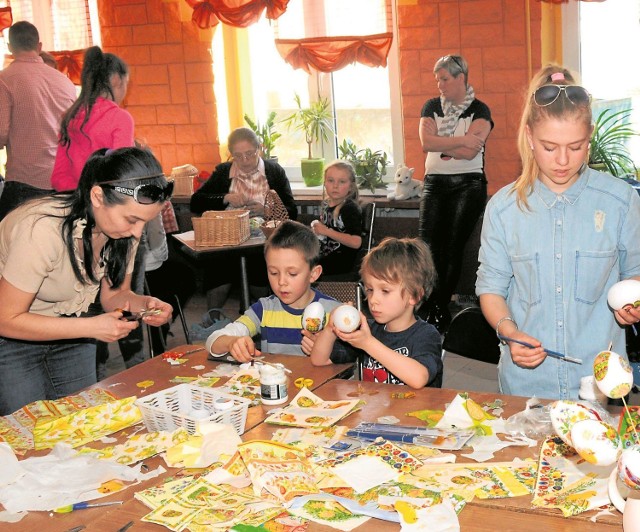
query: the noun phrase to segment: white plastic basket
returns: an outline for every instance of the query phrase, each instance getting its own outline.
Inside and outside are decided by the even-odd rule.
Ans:
[[[191,434],[196,433],[197,423],[210,422],[232,424],[239,436],[244,433],[248,408],[250,400],[218,391],[214,388],[200,387],[189,384],[181,384],[136,400],[135,403],[142,412],[144,424],[149,432],[160,431],[172,431],[178,428],[184,428]],[[214,405],[217,399],[226,399],[232,401],[233,405],[222,411],[216,411]],[[201,416],[195,417],[191,414],[194,409],[200,411],[205,410],[209,415],[205,417]]]

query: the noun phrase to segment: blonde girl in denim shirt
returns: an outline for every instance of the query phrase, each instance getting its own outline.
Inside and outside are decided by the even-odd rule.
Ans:
[[[498,369],[500,390],[507,394],[548,398],[577,399],[581,377],[593,374],[593,359],[612,342],[614,351],[625,357],[625,326],[640,321],[640,310],[635,309],[612,312],[607,303],[607,292],[613,284],[623,279],[640,278],[640,198],[633,188],[623,181],[587,167],[589,144],[593,128],[589,92],[577,85],[569,70],[550,64],[535,76],[527,93],[518,136],[518,144],[523,170],[516,182],[501,189],[489,202],[484,218],[476,289],[484,315],[498,334],[533,344],[532,349],[512,342],[502,346],[502,355]],[[547,356],[543,347],[584,360],[582,366]]]

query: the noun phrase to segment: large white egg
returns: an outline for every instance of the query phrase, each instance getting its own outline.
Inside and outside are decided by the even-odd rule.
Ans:
[[[346,333],[352,332],[358,328],[360,324],[360,313],[356,308],[350,305],[342,305],[332,310],[332,317],[334,326],[339,330]]]
[[[322,330],[326,322],[326,316],[324,308],[321,303],[316,301],[309,304],[304,310],[302,318],[302,328],[314,333]]]
[[[619,310],[629,305],[636,307],[640,305],[640,281],[635,279],[627,279],[616,283],[609,289],[607,299],[609,306],[614,310]]]
[[[618,475],[625,485],[632,489],[640,490],[640,445],[635,445],[623,451],[618,462]]]
[[[583,420],[575,423],[571,430],[571,440],[576,451],[583,459],[592,464],[602,466],[607,466],[612,464],[617,461],[622,451],[622,445],[620,437],[615,428],[608,424],[601,421],[593,420]]]
[[[563,400],[554,401],[550,406],[549,413],[552,425],[557,435],[568,445],[573,446],[573,442],[571,438],[571,430],[576,423],[585,420],[601,420],[597,412],[578,402]]]
[[[617,399],[626,396],[633,386],[633,372],[628,362],[618,354],[612,351],[603,351],[596,356],[593,366],[594,375],[596,384],[602,393],[610,398]]]

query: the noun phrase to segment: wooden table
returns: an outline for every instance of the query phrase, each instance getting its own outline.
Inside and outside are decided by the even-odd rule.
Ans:
[[[241,285],[241,294],[243,311],[249,307],[250,299],[246,260],[248,255],[252,253],[261,252],[264,245],[265,239],[264,235],[255,236],[240,244],[232,246],[224,246],[196,247],[193,235],[193,231],[190,232],[172,235],[178,244],[178,249],[188,258],[196,262],[201,262],[209,260],[215,257],[220,260],[228,260],[238,255],[240,263]],[[229,267],[228,263],[225,267]]]
[[[31,512],[18,523],[12,524],[4,523],[0,524],[0,530],[11,532],[15,531],[32,532],[65,532],[76,526],[85,525],[87,532],[115,532],[130,521],[136,521],[131,532],[167,530],[160,526],[149,523],[140,522],[140,518],[149,512],[148,508],[133,498],[135,492],[159,484],[162,478],[179,474],[179,470],[172,469],[163,475],[94,502],[113,501],[125,501],[122,506],[107,507],[82,510],[67,514],[59,514],[44,512]],[[174,386],[170,380],[176,376],[197,376],[212,370],[221,363],[208,360],[206,351],[201,345],[183,345],[172,349],[173,352],[184,353],[194,352],[185,356],[188,360],[184,365],[171,365],[159,356],[110,377],[90,387],[106,389],[122,398],[134,395],[141,397]],[[266,355],[268,361],[282,363],[291,370],[289,388],[289,398],[293,397],[297,394],[293,382],[298,377],[310,378],[314,381],[310,389],[316,389],[329,381],[353,370],[353,364],[341,364],[318,367],[313,367],[308,357],[285,355]],[[248,409],[245,431],[260,425],[273,407],[260,405]],[[166,468],[163,460],[157,456],[144,461],[151,471],[161,465]],[[155,384],[142,393],[137,383],[146,380],[153,380]],[[49,451],[29,452],[26,457],[47,454]],[[120,433],[112,435],[122,442],[125,437]],[[196,370],[192,366],[204,365],[204,369]],[[124,429],[123,433],[131,434],[131,429]],[[226,383],[227,378],[221,378],[220,384]],[[95,441],[92,445],[100,446]]]
[[[458,394],[456,390],[426,388],[417,392],[413,399],[391,399],[391,393],[395,391],[408,391],[408,387],[335,379],[348,365],[313,368],[306,357],[279,356],[271,355],[273,361],[284,361],[293,372],[292,377],[302,376],[314,379],[312,387],[319,396],[328,400],[345,399],[361,385],[365,393],[359,397],[367,402],[362,410],[347,417],[341,423],[352,427],[363,421],[373,421],[383,415],[396,415],[404,425],[424,425],[416,418],[404,416],[406,412],[424,409],[442,409]],[[522,532],[563,531],[595,532],[622,531],[622,516],[614,510],[614,516],[599,517],[597,524],[589,520],[596,512],[589,512],[570,518],[563,518],[559,510],[532,509],[529,496],[515,498],[483,500],[475,499],[464,508],[459,517],[462,532],[493,532],[497,529]],[[130,521],[135,521],[131,532],[146,531],[151,532],[163,530],[160,526],[142,522],[140,518],[148,512],[147,507],[133,498],[134,492],[158,484],[161,480],[157,478],[101,500],[125,500],[124,505],[120,506],[83,510],[68,514],[49,514],[45,512],[32,512],[18,524],[3,524],[2,530],[13,531],[65,532],[75,526],[86,525],[87,531],[115,532]],[[125,383],[110,389],[122,396],[125,390],[138,391],[134,383],[144,379],[155,379],[158,385],[167,382],[171,375],[188,375],[194,371],[191,366],[201,364],[214,366],[216,362],[206,362],[204,351],[188,355],[190,361],[182,366],[171,366],[157,358],[113,376],[95,386],[105,386],[119,382]],[[278,426],[263,423],[268,409],[261,407],[250,408],[247,423],[247,431],[241,438],[245,441],[256,439],[269,439]],[[470,397],[479,402],[492,401],[498,397],[506,401],[502,417],[506,418],[524,408],[526,398],[473,392]],[[516,457],[538,459],[538,448],[509,447],[495,454],[495,461],[509,461]],[[371,520],[356,530],[382,532],[399,530],[399,524]],[[144,461],[152,470],[161,463],[161,459],[157,457]],[[309,532],[336,530],[310,523]],[[193,349],[195,346],[183,346],[176,351]],[[289,397],[295,396],[295,389],[290,386]],[[458,457],[458,462],[469,461],[462,457]],[[172,470],[164,476],[177,474]]]
[[[501,499],[475,499],[464,508],[459,517],[463,531],[493,531],[497,529],[539,532],[543,530],[574,531],[593,531],[621,530],[622,516],[615,509],[613,516],[599,517],[596,524],[588,519],[598,512],[592,511],[569,518],[564,518],[559,510],[531,508],[531,496]],[[442,409],[455,398],[458,391],[449,389],[425,388],[416,392],[416,396],[411,399],[391,399],[391,393],[398,391],[407,392],[408,387],[337,379],[326,383],[313,392],[326,400],[354,399],[349,395],[361,386],[365,393],[359,397],[367,402],[363,409],[342,420],[341,424],[353,427],[361,422],[374,421],[379,417],[393,415],[400,419],[400,425],[425,426],[418,418],[405,416],[407,412],[426,409]],[[501,417],[506,418],[524,409],[527,398],[473,392],[469,394],[477,403],[490,402],[499,397],[505,402],[504,411]],[[538,460],[540,447],[520,447],[510,446],[496,453],[493,461],[510,461],[517,457]],[[263,423],[244,434],[243,440],[262,439],[268,440],[279,427]],[[369,521],[375,524],[375,531],[400,530],[397,524]],[[458,455],[457,462],[477,463]],[[513,525],[509,524],[505,519],[513,519]],[[366,530],[367,524],[357,529]]]

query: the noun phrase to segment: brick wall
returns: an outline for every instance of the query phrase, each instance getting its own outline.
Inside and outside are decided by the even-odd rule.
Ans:
[[[144,139],[161,161],[165,172],[169,172],[172,167],[189,163],[201,169],[211,170],[220,161],[213,84],[210,31],[202,32],[190,20],[190,10],[176,1],[150,0],[98,0],[103,49],[121,57],[129,65],[131,72],[129,90],[123,106],[134,116],[136,137]]]
[[[522,95],[529,81],[527,52],[525,0],[398,0],[399,45],[403,120],[406,165],[423,169],[424,160],[418,136],[420,112],[425,100],[439,95],[432,71],[436,60],[443,55],[453,53],[463,55],[469,64],[469,83],[473,86],[477,97],[490,106],[495,126],[487,142],[485,159],[490,194],[515,179],[521,169],[515,141],[522,105]],[[531,41],[533,73],[540,67],[540,2],[530,2]]]
[[[425,100],[438,94],[431,68],[438,57],[450,53],[461,53],[470,65],[469,79],[479,98],[490,106],[495,125],[487,143],[486,165],[490,194],[515,178],[520,170],[515,141],[523,90],[528,84],[525,0],[397,0],[403,124],[407,165],[422,168],[424,161],[418,137],[419,114]],[[131,67],[131,80],[125,106],[134,115],[137,136],[145,138],[161,160],[166,172],[176,165],[191,163],[202,169],[211,169],[220,161],[210,49],[211,35],[196,28],[189,19],[190,11],[184,0],[98,0],[104,49],[120,55]],[[530,7],[532,62],[534,72],[540,65],[540,3],[531,1]]]

